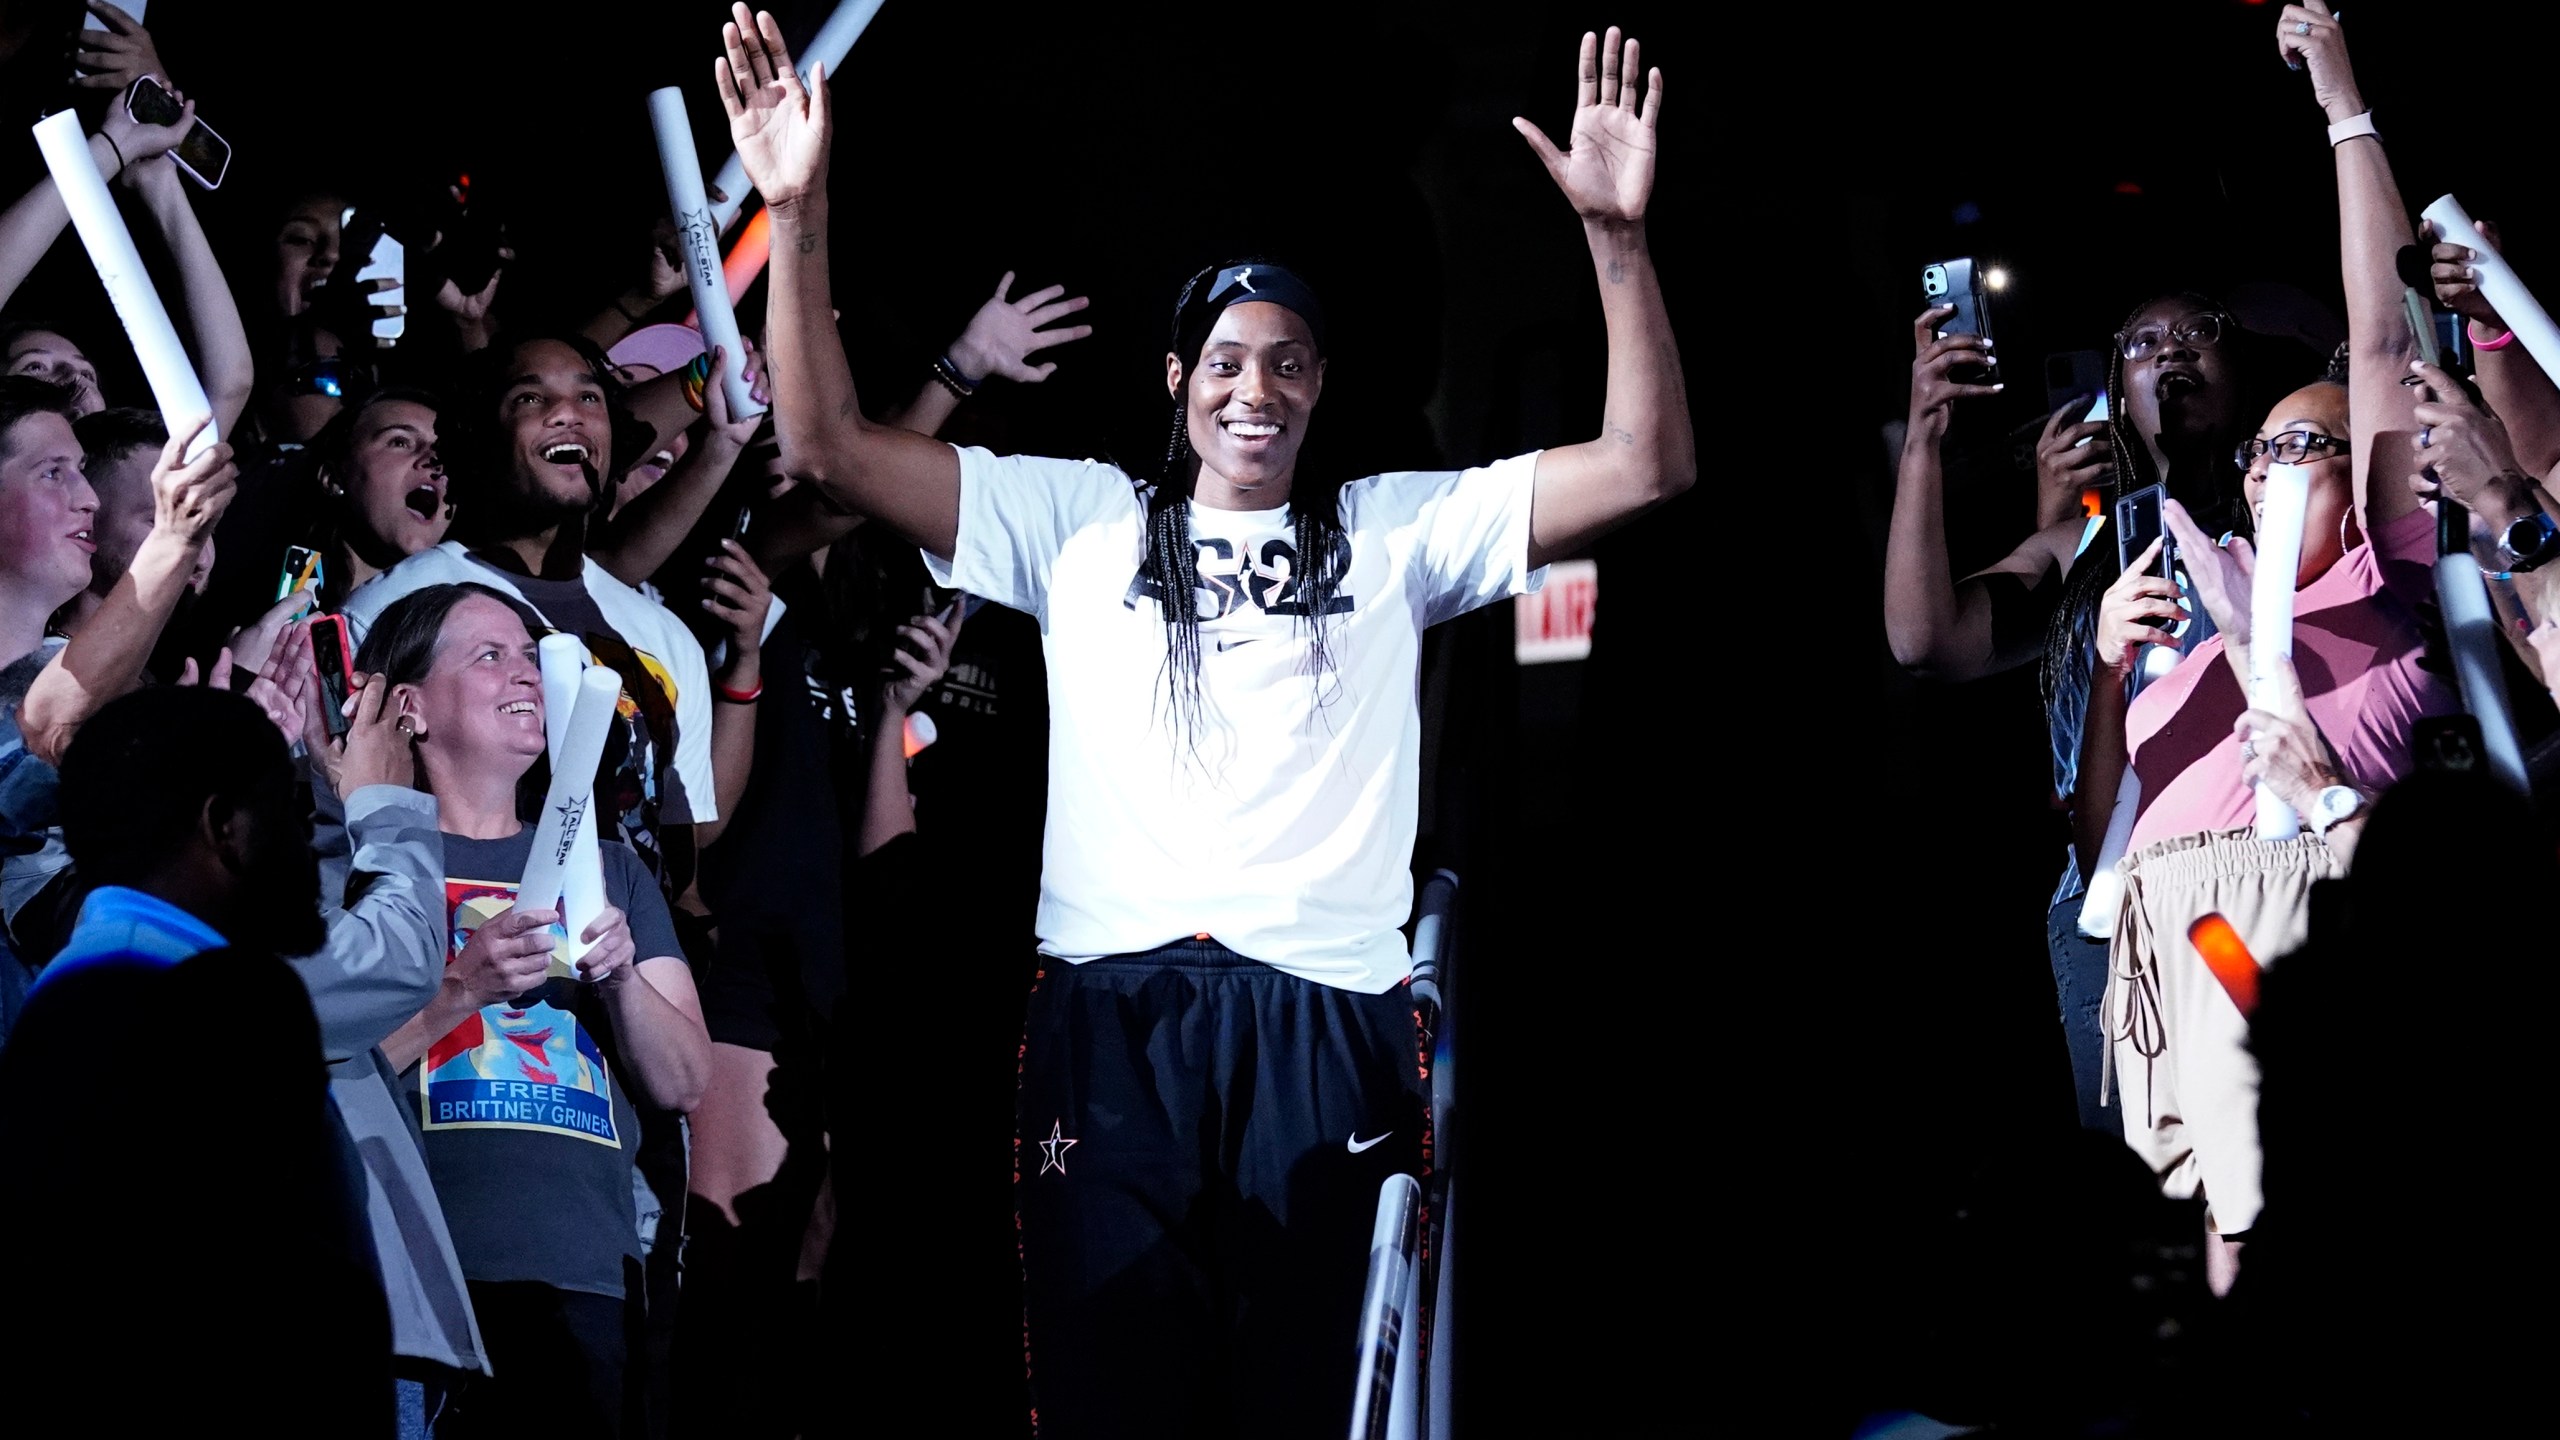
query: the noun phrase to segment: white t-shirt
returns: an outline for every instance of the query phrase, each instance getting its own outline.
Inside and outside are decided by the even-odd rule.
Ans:
[[[937,581],[1034,615],[1043,633],[1051,699],[1049,791],[1038,929],[1043,952],[1072,961],[1141,952],[1204,932],[1240,954],[1313,982],[1378,994],[1403,980],[1419,781],[1418,662],[1424,628],[1543,583],[1527,564],[1535,453],[1469,471],[1375,475],[1344,487],[1340,507],[1352,554],[1325,628],[1331,668],[1312,676],[1291,512],[1190,509],[1190,532],[1200,554],[1200,720],[1189,737],[1175,725],[1167,682],[1168,635],[1144,565],[1144,506],[1128,474],[1110,465],[963,450],[956,555],[925,558]]]
[[[673,614],[586,557],[577,588],[654,682],[660,696],[634,698],[626,675],[625,697],[647,722],[644,743],[672,751],[652,764],[652,770],[671,770],[677,784],[657,798],[656,819],[666,825],[716,820],[717,800],[711,753],[711,710],[708,671],[701,645]],[[519,578],[474,559],[460,542],[449,541],[414,555],[353,591],[342,608],[354,643],[360,646],[373,621],[395,600],[437,583],[477,582],[524,601],[554,626],[585,638],[592,654],[600,637],[586,635],[584,618],[552,613],[529,590],[552,590],[569,582],[520,582]],[[671,719],[672,735],[660,734],[660,719]]]

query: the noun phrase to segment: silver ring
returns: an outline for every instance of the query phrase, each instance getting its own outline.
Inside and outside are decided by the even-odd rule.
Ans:
[[[2426,448],[2431,444],[2432,425],[2421,426],[2417,439],[2418,448]]]
[[[2240,745],[2240,752],[2245,759],[2255,759],[2256,755],[2253,738],[2244,738]]]
[[[2298,21],[2293,30],[2299,36],[2306,36],[2310,34],[2313,28],[2308,21]]]

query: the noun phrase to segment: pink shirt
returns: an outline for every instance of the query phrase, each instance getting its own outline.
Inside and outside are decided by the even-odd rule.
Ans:
[[[2414,607],[2432,596],[2435,520],[2423,507],[2348,552],[2297,596],[2293,658],[2311,718],[2334,749],[2350,782],[2369,791],[2380,791],[2411,768],[2411,736],[2420,717],[2458,712],[2459,699],[2451,680],[2420,669],[2422,645]],[[2244,782],[2234,725],[2247,704],[2217,635],[2137,696],[2126,716],[2129,752],[2141,785],[2140,807],[2127,853],[2164,838],[2254,825],[2255,799]]]

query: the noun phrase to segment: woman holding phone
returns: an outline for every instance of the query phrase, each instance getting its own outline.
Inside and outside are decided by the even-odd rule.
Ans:
[[[2292,676],[2259,706],[2251,705],[2251,595],[2256,559],[2248,539],[2217,540],[2176,500],[2163,508],[2197,595],[2221,632],[2122,709],[2121,738],[2106,763],[2132,767],[2143,792],[2123,865],[2107,1010],[2127,1137],[2173,1195],[2201,1195],[2216,1242],[2209,1256],[2217,1289],[2227,1288],[2238,1260],[2231,1242],[2256,1223],[2260,1207],[2256,1066],[2246,1047],[2247,1026],[2187,937],[2191,922],[2219,911],[2263,964],[2287,953],[2305,937],[2311,883],[2336,872],[2372,798],[2410,768],[2417,722],[2459,709],[2453,689],[2423,666],[2419,607],[2432,603],[2435,520],[2404,480],[2419,394],[2406,382],[2420,348],[2405,311],[2394,257],[2415,238],[2386,156],[2357,89],[2337,22],[2316,1],[2284,8],[2277,33],[2282,57],[2302,60],[2331,123],[2352,365],[2345,379],[2306,386],[2270,408],[2255,437],[2237,450],[2254,516],[2264,517],[2270,463],[2301,466],[2309,489],[2295,588]],[[2140,620],[2172,617],[2177,602],[2164,583],[2130,572],[2109,589],[2099,625],[2090,743],[2112,740],[2096,706],[2157,632]],[[2256,838],[2254,781],[2288,801],[2300,815],[2303,834],[2280,842]]]
[[[640,1126],[633,1093],[666,1110],[690,1111],[709,1080],[709,1047],[690,974],[657,883],[627,845],[601,843],[608,906],[581,938],[592,946],[572,962],[556,909],[518,907],[515,887],[530,858],[535,828],[524,820],[524,780],[546,753],[541,672],[527,608],[491,588],[466,583],[428,586],[396,601],[375,619],[356,662],[365,686],[387,685],[424,789],[435,796],[444,843],[451,949],[438,997],[382,1045],[416,1107],[427,1161],[470,1290],[495,1379],[474,1389],[438,1433],[455,1436],[518,1434],[525,1414],[543,1414],[547,1431],[580,1435],[622,1434],[626,1327],[637,1323],[639,1246],[632,1180]]]

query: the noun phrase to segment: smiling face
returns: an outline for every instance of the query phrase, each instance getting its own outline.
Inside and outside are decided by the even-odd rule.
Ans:
[[[2301,465],[2308,470],[2310,481],[2300,559],[2297,569],[2297,589],[2314,581],[2342,557],[2346,547],[2343,526],[2353,504],[2352,457],[2336,449],[2308,453]],[[2342,387],[2325,383],[2304,387],[2278,404],[2255,434],[2261,442],[2294,431],[2341,441],[2349,439],[2347,393]],[[2270,455],[2260,454],[2251,461],[2243,486],[2254,524],[2262,524]]]
[[[2124,358],[2123,384],[2128,422],[2144,442],[2165,438],[2173,448],[2206,442],[2228,434],[2237,420],[2237,377],[2231,363],[2230,342],[2238,326],[2209,306],[2187,298],[2169,297],[2144,306],[2125,327],[2123,336],[2151,340],[2143,355]],[[2208,342],[2196,334],[2200,327],[2219,327],[2219,338]]]
[[[466,595],[447,611],[427,675],[419,682],[397,686],[394,696],[420,736],[416,745],[432,786],[441,775],[504,773],[511,783],[529,770],[546,746],[537,645],[516,613],[502,602],[480,595]]]
[[[1180,356],[1167,355],[1168,386],[1184,403],[1188,440],[1202,467],[1194,498],[1212,508],[1267,509],[1286,503],[1307,424],[1321,392],[1324,369],[1307,322],[1294,311],[1272,302],[1254,301],[1231,305],[1219,315],[1189,376],[1183,374]]]
[[[278,229],[274,247],[276,260],[274,296],[280,314],[291,318],[310,308],[316,293],[338,262],[344,201],[337,196],[311,196],[296,204]]]
[[[89,585],[98,498],[81,471],[81,449],[69,421],[57,413],[41,412],[25,415],[0,438],[0,582],[58,608]]]
[[[340,492],[360,550],[388,564],[435,546],[451,524],[446,477],[436,450],[436,412],[425,404],[404,400],[381,400],[366,406],[356,420],[348,444],[345,475],[324,470],[324,480]]]
[[[501,393],[499,421],[507,448],[502,463],[509,487],[531,512],[555,522],[583,513],[594,505],[611,467],[611,420],[603,384],[579,351],[562,341],[540,340],[520,344],[513,353],[509,381]]]
[[[94,367],[81,349],[59,333],[42,330],[24,330],[12,338],[5,358],[0,358],[0,373],[31,375],[75,390],[74,409],[77,415],[88,415],[105,408]]]

